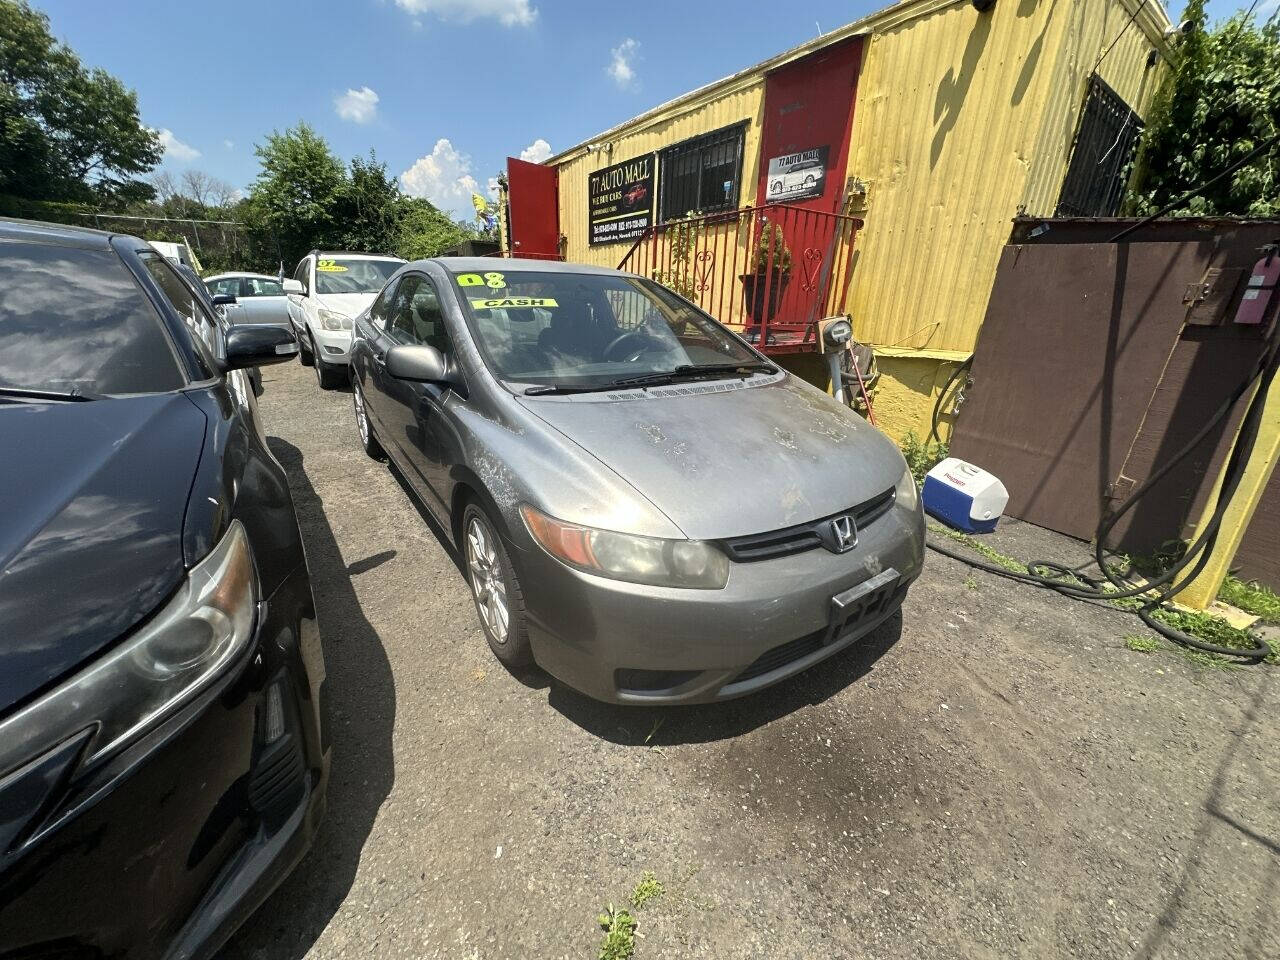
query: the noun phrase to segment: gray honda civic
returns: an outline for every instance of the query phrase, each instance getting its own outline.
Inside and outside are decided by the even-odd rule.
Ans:
[[[698,308],[656,282],[614,270],[533,260],[450,258],[406,263],[355,322],[351,364],[355,418],[366,453],[391,459],[459,550],[484,633],[496,657],[512,668],[535,663],[563,682],[601,701],[650,704],[717,701],[753,692],[805,669],[856,642],[896,611],[923,564],[924,522],[916,487],[897,446],[846,407],[773,363]]]

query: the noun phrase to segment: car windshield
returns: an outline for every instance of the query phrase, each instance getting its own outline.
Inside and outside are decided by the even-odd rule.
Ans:
[[[316,266],[316,290],[320,294],[376,293],[380,291],[389,277],[402,265],[402,261],[394,260],[332,257],[319,257]]]
[[[708,368],[760,363],[760,358],[713,319],[659,285],[643,279],[621,275],[557,272],[487,271],[452,274],[471,329],[491,370],[501,379],[526,384],[590,388],[608,386],[626,379]]]
[[[0,247],[0,389],[33,390],[64,394],[126,394],[170,391],[181,387],[185,380],[158,316],[119,257],[111,250],[89,250],[38,243],[10,242]]]

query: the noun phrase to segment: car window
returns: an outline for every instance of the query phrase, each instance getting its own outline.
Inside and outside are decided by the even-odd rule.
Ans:
[[[386,282],[403,264],[399,260],[332,257],[321,256],[317,259],[316,272],[316,292],[321,295],[330,295],[350,293],[378,293]]]
[[[447,332],[439,298],[430,280],[419,274],[409,274],[400,281],[390,304],[387,320],[387,332],[392,339],[401,344],[421,344],[435,347],[447,356],[453,348]]]
[[[283,287],[280,281],[272,279],[253,277],[249,277],[244,280],[245,295],[250,297],[283,296]]]
[[[186,379],[157,312],[115,251],[78,249],[47,244],[0,242],[0,386],[49,391],[118,394],[161,392],[182,388]]]
[[[625,274],[530,271],[455,272],[453,280],[468,323],[489,368],[502,379],[534,384],[603,385],[621,378],[671,372],[678,367],[750,363],[759,358],[715,320],[660,285]]]
[[[218,356],[220,347],[216,319],[209,314],[194,292],[186,286],[165,258],[157,254],[143,253],[139,255],[145,268],[159,287],[163,296],[181,317],[194,338],[203,346],[206,376],[213,376],[214,365],[211,360]]]
[[[239,278],[224,278],[218,280],[206,283],[206,286],[212,295],[216,296],[221,295],[229,295],[238,296],[240,293],[240,282]]]
[[[295,271],[294,278],[302,284],[304,292],[310,293],[309,274],[310,257],[306,257],[300,262]]]
[[[389,284],[376,299],[370,307],[368,317],[370,322],[377,330],[382,331],[386,329],[386,323],[392,301],[397,288]]]

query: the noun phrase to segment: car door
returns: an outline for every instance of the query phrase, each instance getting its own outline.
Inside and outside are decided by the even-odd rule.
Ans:
[[[241,279],[241,291],[239,303],[243,308],[244,322],[257,323],[288,323],[288,301],[284,294],[281,282],[277,280],[263,277],[246,277]]]
[[[383,366],[382,374],[385,385],[383,418],[394,443],[398,443],[429,508],[443,521],[447,515],[447,497],[450,487],[449,466],[459,458],[460,442],[447,410],[448,403],[460,401],[453,389],[445,385],[397,380],[386,373]],[[447,329],[439,295],[432,281],[424,274],[408,273],[399,282],[386,320],[386,337],[389,345],[427,345],[435,347],[449,360],[454,356],[452,341]]]
[[[304,338],[307,334],[306,319],[306,304],[312,292],[310,266],[312,258],[308,256],[303,258],[295,270],[294,278],[300,282],[303,288],[303,295],[292,294],[288,295],[288,304],[289,318],[300,338]]]
[[[385,438],[388,447],[393,447],[384,413],[390,401],[387,395],[387,375],[384,364],[386,352],[393,343],[386,333],[386,324],[399,279],[387,284],[366,313],[355,319],[350,365],[353,379],[353,388],[362,391],[366,412],[379,438]],[[398,458],[398,450],[387,449],[388,454]]]
[[[232,304],[225,304],[220,307],[229,324],[245,322],[247,318],[243,307],[241,298],[242,294],[241,281],[239,277],[225,277],[205,284],[211,296],[223,296],[228,295],[237,297],[237,302]]]

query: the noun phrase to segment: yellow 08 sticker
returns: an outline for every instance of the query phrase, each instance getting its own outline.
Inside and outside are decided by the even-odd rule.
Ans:
[[[486,286],[492,289],[502,289],[506,287],[504,274],[497,272],[488,272],[483,275],[473,273],[457,275],[456,281],[460,287]]]
[[[469,301],[473,309],[538,308],[536,307],[553,308],[558,307],[558,302],[552,298],[507,297],[505,298],[479,299],[472,298]]]

